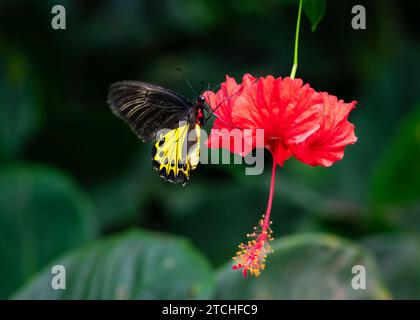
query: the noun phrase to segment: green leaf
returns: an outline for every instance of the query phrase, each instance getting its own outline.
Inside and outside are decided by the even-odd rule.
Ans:
[[[375,256],[386,284],[390,289],[395,299],[420,299],[420,237],[406,234],[392,233],[394,234],[385,234],[367,237],[361,240],[362,244],[370,249]]]
[[[367,46],[370,37],[365,37],[364,56],[348,65],[355,69],[361,68],[357,78],[364,80],[360,88],[361,92],[355,97],[359,102],[355,111],[350,116],[350,120],[356,127],[357,143],[346,148],[344,159],[336,163],[332,167],[324,169],[323,175],[329,186],[323,190],[326,194],[349,200],[356,203],[369,203],[372,199],[372,174],[376,175],[375,180],[381,175],[378,171],[382,171],[382,157],[387,157],[383,152],[389,147],[387,153],[394,153],[389,143],[391,139],[398,136],[398,131],[402,129],[399,125],[403,119],[411,113],[416,103],[420,102],[420,76],[420,58],[420,51],[418,47],[411,45],[402,45],[388,44],[395,50],[378,60],[378,55],[370,55]],[[400,189],[408,190],[404,187],[405,182],[411,185],[413,180],[407,180],[407,176],[404,171],[404,180],[400,183],[397,178],[394,185],[386,185],[393,202],[392,189],[398,194]],[[401,171],[417,170],[418,166],[412,166],[411,157],[417,158],[418,152],[407,157],[400,167]],[[360,61],[364,61],[363,67],[357,65]],[[378,121],[378,108],[380,108],[380,121]],[[394,94],[397,92],[405,92],[401,95]],[[411,65],[405,69],[401,65]],[[396,28],[399,24],[390,26]],[[384,39],[388,38],[384,33]],[[366,70],[370,70],[367,75]],[[386,200],[386,196],[382,199]]]
[[[3,168],[0,173],[0,274],[0,297],[5,298],[19,287],[33,274],[57,256],[70,249],[85,243],[95,236],[95,226],[92,220],[93,210],[84,193],[70,180],[60,172],[44,167],[14,166],[7,168]]]
[[[128,166],[121,168],[121,173],[105,182],[93,186],[90,191],[93,200],[98,212],[98,221],[102,229],[107,229],[118,226],[125,223],[135,222],[141,219],[143,213],[141,209],[148,194],[148,190],[153,184],[150,178],[157,174],[149,161],[150,156],[150,152],[149,148],[143,148],[133,157]],[[147,185],[143,181],[148,181]]]
[[[47,268],[17,294],[13,297],[20,299],[192,299],[196,298],[201,299],[209,298],[214,288],[214,275],[207,261],[185,240],[179,238],[143,231],[133,230],[123,234],[105,239],[69,254],[61,259],[57,260],[54,264],[59,264],[64,266],[66,270],[66,290],[55,290],[51,288],[51,269]]]
[[[316,29],[320,21],[321,21],[325,14],[326,8],[326,0],[303,0],[303,10],[311,22],[312,26],[310,27],[313,33]]]
[[[39,125],[40,116],[39,107],[39,94],[37,90],[37,81],[34,75],[34,71],[30,68],[28,63],[23,56],[16,52],[5,48],[4,43],[0,43],[0,159],[7,159],[15,156],[21,152],[26,141],[33,136]]]
[[[231,269],[231,264],[221,269],[219,273],[216,298],[221,299],[378,299],[389,298],[389,294],[380,281],[376,266],[373,260],[365,250],[347,241],[331,236],[315,234],[302,234],[283,238],[272,243],[273,252],[267,258],[267,266],[259,278],[250,277],[243,278],[242,273]],[[363,265],[366,269],[366,290],[354,290],[351,285],[353,276],[352,269],[356,265]]]
[[[400,123],[398,132],[391,140],[385,151],[382,158],[376,166],[374,173],[373,186],[373,195],[375,203],[381,205],[396,205],[415,203],[419,204],[420,183],[420,105],[419,103],[416,108],[405,117]]]

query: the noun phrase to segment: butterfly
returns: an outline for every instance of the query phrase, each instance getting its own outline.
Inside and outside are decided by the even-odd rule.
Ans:
[[[138,81],[121,81],[112,84],[109,88],[107,102],[114,114],[126,122],[140,139],[144,142],[154,140],[152,155],[152,163],[154,168],[159,171],[161,177],[170,182],[186,185],[191,173],[198,165],[200,153],[200,130],[205,124],[204,110],[206,109],[205,98],[200,94],[194,103],[185,97],[168,89],[155,85]]]

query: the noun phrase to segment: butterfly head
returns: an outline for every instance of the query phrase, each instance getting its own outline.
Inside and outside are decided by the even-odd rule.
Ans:
[[[201,105],[204,106],[205,101],[206,101],[203,95],[199,95],[196,102],[197,105]]]
[[[204,126],[205,124],[205,118],[204,114],[205,104],[205,100],[204,96],[200,95],[199,95],[196,101],[197,112],[196,119],[196,123],[200,125],[200,126]]]

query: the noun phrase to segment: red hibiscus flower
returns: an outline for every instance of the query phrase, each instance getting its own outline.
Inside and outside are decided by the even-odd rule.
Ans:
[[[227,76],[226,82],[222,83],[221,88],[216,94],[210,91],[205,92],[204,96],[217,117],[210,134],[208,143],[210,147],[223,145],[221,140],[228,138],[227,132],[233,129],[251,129],[251,131],[243,132],[244,146],[243,150],[233,150],[234,144],[230,143],[230,151],[235,152],[243,156],[256,147],[265,147],[271,151],[276,162],[281,166],[292,155],[290,145],[294,145],[305,140],[310,135],[320,128],[320,117],[322,106],[322,97],[299,79],[266,77],[257,79],[247,73],[243,78],[242,84],[238,85],[234,79]],[[264,129],[264,145],[258,145],[255,136],[255,129]]]
[[[218,92],[206,91],[203,95],[216,116],[208,141],[209,147],[216,148],[225,146],[222,140],[230,142],[228,146],[230,151],[244,156],[254,148],[263,147],[269,149],[273,157],[273,162],[270,192],[266,213],[252,233],[248,235],[249,241],[240,245],[235,260],[234,269],[242,269],[244,276],[248,273],[257,277],[265,266],[266,255],[271,251],[269,243],[272,239],[270,225],[270,216],[275,180],[275,173],[277,165],[283,166],[285,160],[293,156],[305,163],[312,165],[329,166],[343,157],[345,147],[349,144],[355,143],[357,139],[354,134],[354,127],[347,119],[356,102],[346,103],[326,93],[318,93],[300,79],[267,77],[258,79],[246,73],[240,85],[234,79],[228,76]],[[243,147],[236,150],[231,133],[234,129],[241,132]],[[256,138],[257,129],[262,129],[264,133],[264,141]]]

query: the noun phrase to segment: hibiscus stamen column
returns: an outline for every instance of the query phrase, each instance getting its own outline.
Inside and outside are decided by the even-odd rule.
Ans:
[[[277,165],[275,160],[273,156],[272,172],[271,176],[270,191],[268,203],[264,221],[263,229],[267,229],[269,227],[270,221],[270,216],[272,204],[273,197],[274,193],[275,183],[276,176],[275,178]]]
[[[273,156],[272,172],[271,177],[270,190],[266,213],[260,221],[258,227],[254,227],[253,233],[247,235],[248,238],[252,238],[245,244],[243,243],[239,245],[239,250],[236,257],[232,258],[238,262],[232,267],[235,270],[242,268],[244,277],[246,277],[248,270],[251,275],[258,276],[265,267],[265,261],[268,253],[273,252],[269,243],[272,239],[272,231],[270,227],[271,222],[270,217],[275,185],[276,173],[277,164]]]

